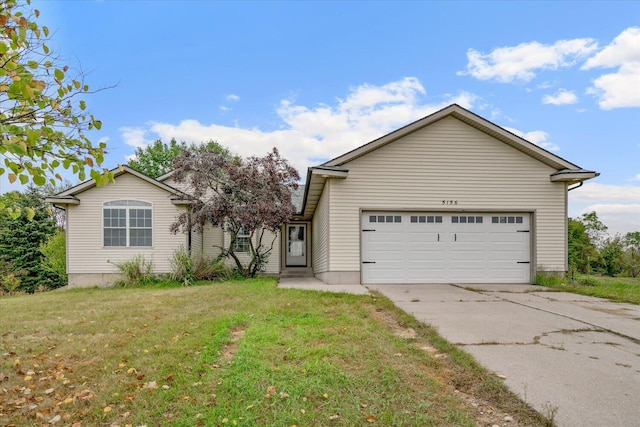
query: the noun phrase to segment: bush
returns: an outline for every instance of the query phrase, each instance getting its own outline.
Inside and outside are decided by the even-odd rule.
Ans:
[[[151,283],[153,282],[155,278],[153,274],[153,261],[145,259],[144,255],[137,255],[130,260],[118,263],[115,264],[125,277],[121,284],[128,286],[136,286]]]
[[[39,247],[44,257],[42,263],[45,268],[58,275],[60,279],[59,283],[67,283],[66,264],[66,242],[65,233],[62,231],[58,231],[55,235],[49,236],[45,242]]]
[[[227,278],[231,274],[231,270],[226,264],[224,260],[219,258],[213,259],[205,254],[200,253],[194,254],[187,251],[183,246],[175,251],[172,260],[171,258],[172,272],[170,275],[170,279],[184,284],[186,286],[191,285],[198,280],[222,280]]]
[[[560,272],[550,271],[539,271],[536,275],[535,284],[542,286],[558,286],[566,283],[566,279],[564,274]]]

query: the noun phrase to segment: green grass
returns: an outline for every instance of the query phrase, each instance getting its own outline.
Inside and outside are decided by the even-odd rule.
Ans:
[[[169,425],[186,426],[240,425],[315,426],[332,425],[435,425],[475,426],[478,413],[457,391],[470,394],[527,425],[545,425],[547,421],[507,390],[500,380],[483,369],[468,355],[439,337],[434,330],[395,308],[389,300],[381,296],[358,296],[277,288],[272,278],[174,288],[166,284],[154,287],[74,290],[0,298],[0,425],[41,425],[57,419],[60,425]],[[417,333],[417,338],[402,339],[393,332],[411,326]]]
[[[571,280],[559,276],[549,275],[539,275],[536,279],[536,284],[555,289],[589,296],[593,296],[607,299],[617,302],[623,302],[635,304],[640,304],[640,278],[616,277],[577,275]]]

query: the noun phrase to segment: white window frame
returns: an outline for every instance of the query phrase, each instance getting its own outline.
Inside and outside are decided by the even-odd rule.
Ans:
[[[153,203],[141,200],[122,200],[103,201],[102,210],[103,248],[122,248],[126,247],[145,248],[153,248]],[[107,209],[112,210],[125,210],[124,223],[124,227],[119,224],[115,226],[111,224],[107,225],[105,221],[105,213]],[[125,244],[112,245],[107,245],[105,233],[108,229],[112,230],[116,229],[125,230]],[[137,245],[132,245],[132,238],[131,233],[136,230],[149,230],[149,244]],[[137,211],[144,211],[144,218],[138,218]],[[132,224],[131,221],[141,220],[144,224]],[[137,237],[137,239],[146,240],[147,236]],[[132,219],[132,213],[136,210],[136,214]],[[148,219],[149,225],[145,225]],[[147,211],[149,214],[147,219]]]
[[[233,252],[246,253],[250,252],[250,245],[249,241],[250,237],[250,234],[245,233],[243,227],[241,227],[238,232],[233,247]]]

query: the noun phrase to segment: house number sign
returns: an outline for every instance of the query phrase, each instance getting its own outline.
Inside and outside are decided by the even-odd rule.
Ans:
[[[457,205],[458,203],[458,201],[456,200],[442,200],[442,205]]]

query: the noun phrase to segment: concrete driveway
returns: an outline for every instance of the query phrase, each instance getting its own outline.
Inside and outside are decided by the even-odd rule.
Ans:
[[[540,287],[517,285],[474,285],[470,286],[438,285],[374,285],[368,287],[387,296],[399,307],[424,322],[435,326],[444,338],[461,346],[487,368],[505,377],[506,384],[522,398],[544,415],[557,408],[555,420],[559,426],[640,426],[640,306],[612,303],[601,299],[566,293],[546,292]]]

